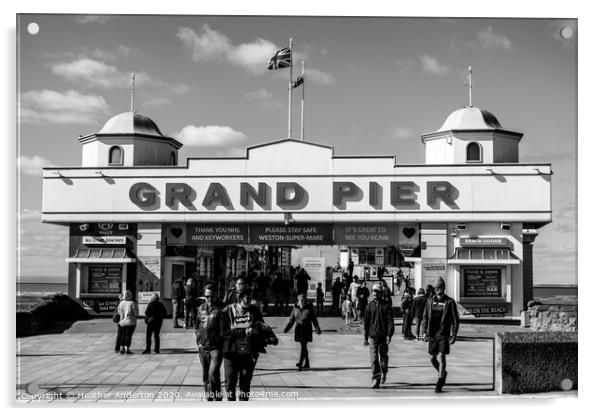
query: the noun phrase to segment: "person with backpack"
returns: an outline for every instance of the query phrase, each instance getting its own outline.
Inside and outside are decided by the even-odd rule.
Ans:
[[[238,302],[227,306],[224,310],[224,316],[222,320],[222,335],[224,339],[223,350],[225,383],[227,400],[232,401],[237,399],[243,401],[249,400],[251,383],[256,363],[260,352],[264,351],[265,343],[262,337],[264,320],[258,308],[252,304],[252,290],[246,287],[240,295]],[[235,389],[239,386],[238,397]]]
[[[205,395],[208,401],[218,401],[222,400],[221,378],[220,371],[223,359],[223,341],[221,333],[221,320],[223,316],[222,310],[226,305],[218,299],[216,288],[214,284],[210,283],[205,286],[204,293],[205,301],[198,308],[197,318],[195,328],[197,345],[199,353],[199,357],[202,367],[202,373]]]

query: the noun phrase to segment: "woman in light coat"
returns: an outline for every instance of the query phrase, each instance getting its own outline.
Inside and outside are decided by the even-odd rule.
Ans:
[[[126,290],[124,298],[118,306],[118,313],[120,317],[119,326],[121,327],[122,331],[120,350],[120,354],[132,354],[130,347],[134,331],[136,327],[137,319],[137,306],[133,299],[132,291]]]

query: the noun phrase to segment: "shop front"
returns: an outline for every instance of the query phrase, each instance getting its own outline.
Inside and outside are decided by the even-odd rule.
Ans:
[[[104,155],[95,153],[109,149],[113,139],[122,142],[132,137],[132,146],[122,150],[135,152],[141,139],[172,147],[175,153],[182,144],[147,128],[138,134],[136,124],[142,115],[120,114],[99,133],[82,137],[82,167],[43,168],[43,222],[70,225],[69,293],[98,309],[107,312],[125,289],[146,294],[158,292],[167,306],[171,308],[172,282],[179,277],[216,281],[223,293],[236,276],[256,266],[268,271],[269,266],[290,267],[292,249],[304,246],[341,247],[355,263],[358,276],[372,280],[381,268],[405,271],[416,288],[435,283],[440,278],[447,280],[448,294],[458,300],[466,315],[519,317],[532,287],[532,264],[529,254],[538,229],[551,221],[551,165],[518,163],[518,142],[523,134],[505,131],[479,108],[457,110],[470,113],[470,128],[458,124],[467,118],[451,115],[440,130],[422,136],[428,165],[398,165],[391,156],[337,156],[332,147],[291,138],[248,147],[244,157],[188,159],[184,165],[157,165],[155,159],[133,158],[137,166],[97,165]],[[484,142],[478,164],[463,160],[467,144]],[[332,269],[308,255],[307,263],[312,272],[332,278]],[[127,134],[119,131],[121,125],[134,122]],[[504,146],[485,146],[486,141],[500,141]]]

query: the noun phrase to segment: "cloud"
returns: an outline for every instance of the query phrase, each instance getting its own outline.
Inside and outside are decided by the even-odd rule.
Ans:
[[[440,75],[446,75],[449,71],[449,67],[444,65],[440,64],[436,58],[423,54],[420,58],[421,63],[423,71],[429,73]]]
[[[110,20],[112,16],[104,15],[80,15],[75,17],[77,21],[81,24],[94,23],[104,24]]]
[[[231,43],[228,37],[210,28],[206,23],[201,26],[201,32],[198,36],[193,29],[185,27],[178,28],[176,35],[184,44],[186,48],[192,51],[192,57],[193,61],[197,62],[201,61],[206,62],[217,60],[224,59],[232,47]]]
[[[54,74],[74,83],[81,84],[90,87],[96,87],[105,89],[124,88],[128,88],[131,84],[131,72],[123,72],[118,70],[115,66],[109,65],[99,61],[86,58],[82,58],[71,62],[67,62],[51,64],[51,70]],[[145,71],[136,72],[136,85],[143,85],[151,81],[150,77]]]
[[[31,91],[20,94],[19,109],[20,121],[27,123],[41,124],[45,123],[66,124],[83,124],[96,123],[102,120],[109,112],[109,108],[105,100],[102,96],[92,94],[88,95],[72,90],[64,92],[60,92],[44,89],[45,90]]]
[[[150,98],[146,100],[144,100],[142,104],[145,106],[164,106],[171,105],[175,104],[169,99],[164,97],[153,97],[155,98]]]
[[[251,100],[260,100],[269,99],[273,97],[273,94],[267,91],[266,89],[262,88],[262,89],[255,91],[250,92],[245,94],[245,98]]]
[[[41,176],[42,172],[42,167],[47,166],[52,166],[55,164],[49,160],[37,155],[31,156],[33,157],[23,155],[18,158],[18,165],[21,172],[28,175]]]
[[[334,77],[330,74],[313,68],[305,68],[305,75],[309,81],[312,81],[318,84],[324,85],[333,84],[336,82]]]
[[[183,42],[185,48],[192,53],[191,57],[194,62],[225,62],[242,68],[249,73],[256,76],[267,74],[267,62],[272,55],[279,47],[271,41],[262,38],[258,38],[252,42],[234,45],[227,36],[213,29],[208,24],[202,24],[199,33],[188,27],[179,27],[175,35]],[[332,75],[313,68],[305,70],[308,78],[321,85],[332,84],[336,81]],[[293,52],[294,65],[299,66],[301,60],[308,62],[308,53],[314,49],[308,46]],[[329,53],[324,49],[320,49],[316,53],[323,55]],[[277,77],[282,76],[279,72],[287,71],[275,71]]]
[[[233,130],[230,126],[219,126],[215,125],[203,126],[198,126],[188,125],[176,134],[176,138],[186,146],[207,147],[229,147],[238,145],[247,140],[246,134]]]
[[[413,130],[410,128],[400,127],[396,127],[398,128],[395,128],[392,135],[394,138],[401,139],[406,139],[414,137]]]
[[[412,71],[416,64],[416,62],[414,59],[410,58],[403,60],[396,58],[395,63],[395,65],[400,71],[403,75],[409,74]]]
[[[109,51],[98,49],[98,48],[88,54],[98,59],[113,61],[117,61],[119,57],[129,58],[128,59],[141,57],[142,55],[141,49],[119,44],[115,50]],[[88,53],[87,49],[83,47],[83,49],[80,53],[76,53],[66,54],[67,56],[71,55],[71,57],[75,56],[81,58],[87,57]]]
[[[508,50],[512,48],[510,39],[503,35],[494,32],[492,27],[488,27],[479,31],[477,34],[478,41],[480,45],[487,49],[499,49]]]

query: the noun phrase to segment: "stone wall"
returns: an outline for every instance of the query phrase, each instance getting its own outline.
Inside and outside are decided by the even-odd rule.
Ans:
[[[578,305],[576,296],[557,296],[557,297],[537,299],[528,303],[528,312],[531,329],[538,331],[567,332],[576,332],[578,329]]]
[[[518,332],[496,333],[494,346],[495,372],[495,389],[498,394],[513,394],[545,392],[577,389],[578,375],[578,345],[576,332],[534,332]]]

